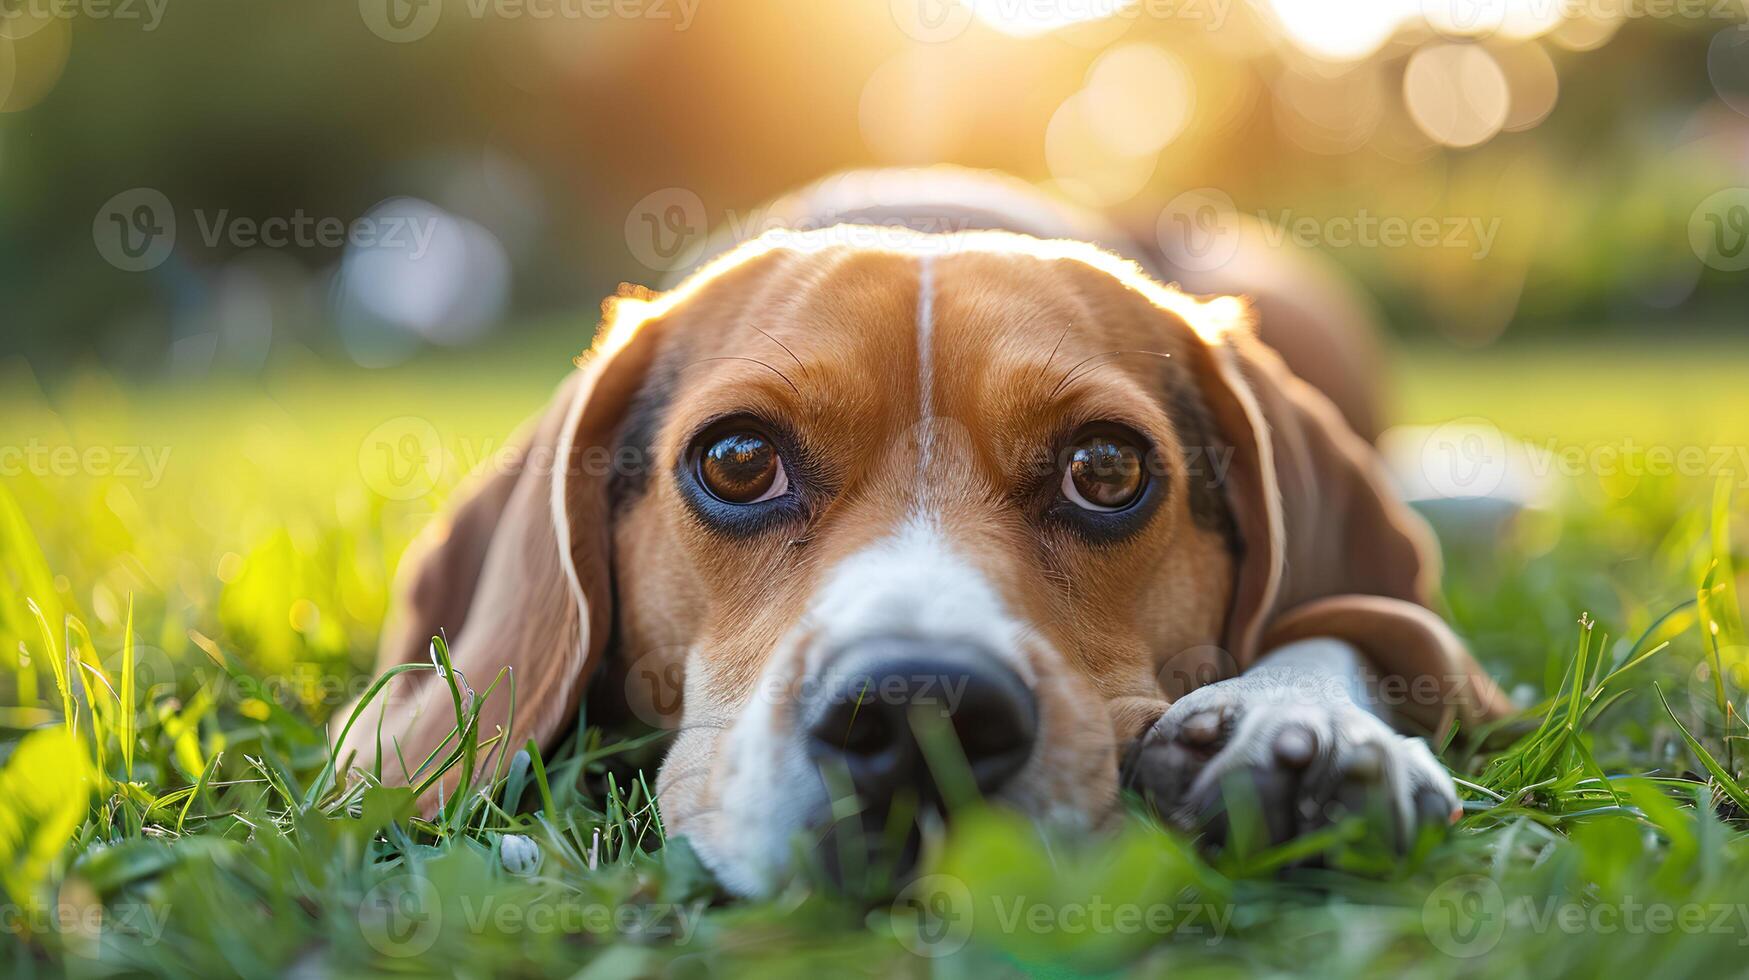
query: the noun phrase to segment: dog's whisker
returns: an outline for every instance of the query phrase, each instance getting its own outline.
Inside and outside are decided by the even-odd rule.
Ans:
[[[1155,357],[1162,359],[1170,359],[1172,355],[1168,353],[1139,349],[1122,349],[1108,351],[1089,356],[1076,364],[1069,369],[1051,392],[1049,397],[1053,398],[1075,377],[1082,367],[1098,359],[1129,354],[1137,354]]]
[[[794,361],[805,376],[807,372],[805,365],[786,344],[765,330],[756,325],[751,325],[753,329],[781,348]]]
[[[1040,368],[1038,373],[1041,378],[1045,376],[1053,363],[1069,331],[1073,325],[1073,319],[1066,322],[1064,327],[1052,348],[1048,358]]]
[[[731,726],[724,723],[708,723],[701,722],[679,726],[670,730],[676,734],[698,731],[727,731]]]
[[[800,390],[791,379],[779,369],[764,361],[754,357],[739,355],[722,355],[703,358],[697,360],[688,365],[711,361],[732,360],[746,361],[763,367],[779,376],[799,397]]]

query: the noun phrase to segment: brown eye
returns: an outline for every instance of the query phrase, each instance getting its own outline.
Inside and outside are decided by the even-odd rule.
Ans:
[[[1096,511],[1116,511],[1127,507],[1139,497],[1147,481],[1143,466],[1143,452],[1133,443],[1117,436],[1101,434],[1084,438],[1072,448],[1062,485],[1063,495],[1082,509]]]
[[[715,437],[705,445],[698,462],[698,473],[701,484],[717,499],[730,504],[749,504],[776,498],[788,490],[788,480],[780,456],[770,439],[757,431],[744,430],[731,432]]]

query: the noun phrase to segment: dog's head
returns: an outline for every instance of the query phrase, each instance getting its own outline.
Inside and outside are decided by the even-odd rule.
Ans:
[[[605,337],[538,427],[518,465],[486,482],[419,556],[399,642],[416,652],[438,625],[457,635],[456,662],[480,683],[508,664],[517,676],[513,744],[551,737],[571,720],[588,679],[619,685],[645,716],[678,729],[657,785],[667,832],[686,835],[732,890],[759,892],[779,879],[799,831],[811,831],[842,859],[845,828],[903,850],[918,816],[958,793],[976,791],[1051,822],[1091,828],[1115,810],[1120,747],[1176,693],[1230,673],[1251,656],[1270,612],[1284,601],[1352,591],[1406,596],[1423,585],[1417,542],[1370,484],[1365,466],[1350,459],[1341,474],[1293,478],[1292,493],[1322,495],[1332,525],[1297,543],[1286,538],[1268,406],[1245,376],[1263,362],[1240,354],[1246,310],[1239,300],[1194,301],[1092,246],[987,232],[942,236],[874,231],[875,248],[840,229],[766,236],[724,256],[669,294],[631,293],[609,303]],[[454,723],[448,697],[427,687],[382,724],[405,758],[424,758]],[[1294,472],[1339,450],[1298,436]],[[1342,555],[1357,531],[1374,534],[1362,569]],[[1283,563],[1302,559],[1318,584],[1288,581]],[[374,731],[352,745],[374,755]],[[507,708],[486,720],[510,728]]]

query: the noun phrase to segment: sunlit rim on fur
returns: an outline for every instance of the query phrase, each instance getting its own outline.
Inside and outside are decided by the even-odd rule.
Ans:
[[[836,247],[921,256],[980,254],[1022,255],[1048,261],[1063,260],[1074,261],[1108,274],[1158,307],[1185,321],[1205,342],[1218,343],[1230,332],[1250,326],[1250,310],[1244,299],[1230,295],[1202,301],[1153,279],[1136,263],[1086,242],[1058,239],[1046,240],[1004,231],[978,231],[944,234],[919,232],[892,226],[841,225],[802,231],[782,229],[771,230],[715,258],[674,289],[659,295],[635,286],[623,287],[621,293],[604,303],[604,318],[595,349],[597,357],[622,349],[644,324],[665,316],[721,276],[758,257],[774,251],[813,253]]]

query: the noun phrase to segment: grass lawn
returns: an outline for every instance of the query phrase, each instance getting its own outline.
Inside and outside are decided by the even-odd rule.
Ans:
[[[1405,420],[1483,416],[1567,461],[1550,508],[1527,515],[1502,539],[1448,541],[1446,603],[1451,619],[1527,711],[1517,724],[1493,733],[1461,732],[1443,751],[1461,784],[1467,814],[1450,837],[1394,859],[1339,828],[1323,868],[1282,870],[1296,851],[1233,852],[1210,858],[1138,816],[1108,838],[1053,839],[1002,813],[966,814],[898,902],[829,897],[801,885],[766,903],[725,902],[683,841],[666,841],[639,771],[660,759],[659,739],[586,728],[553,752],[506,761],[433,823],[407,821],[407,791],[335,792],[319,724],[364,685],[396,558],[460,477],[542,402],[578,343],[539,337],[507,351],[373,373],[282,357],[259,379],[126,386],[93,371],[45,383],[17,361],[0,365],[0,541],[0,974],[353,975],[373,970],[468,975],[803,975],[1206,974],[1656,976],[1741,974],[1749,969],[1749,846],[1742,838],[1749,674],[1732,557],[1744,547],[1740,507],[1749,496],[1749,351],[1724,347],[1539,349],[1404,357],[1396,396]]]

